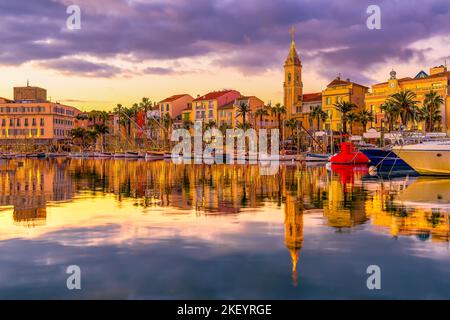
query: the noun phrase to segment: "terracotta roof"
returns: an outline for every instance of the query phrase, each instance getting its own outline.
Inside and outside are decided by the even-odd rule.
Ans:
[[[160,103],[172,102],[177,100],[189,94],[177,94],[179,95],[174,95],[161,101]]]
[[[216,99],[224,95],[234,91],[235,90],[225,90],[223,91],[216,91],[208,93],[207,94],[197,98],[192,101],[212,100]]]
[[[361,87],[367,88],[366,86],[353,82],[352,82],[348,80],[342,80],[339,76],[332,81],[332,82],[327,85],[327,87],[331,87],[335,86],[342,85],[352,84],[357,85]]]
[[[235,101],[231,101],[233,102],[230,102],[222,106],[221,106],[218,108],[219,110],[224,109],[230,109],[234,107]]]
[[[322,94],[320,91],[319,93],[315,93],[305,94],[303,96],[303,102],[308,102],[321,101],[322,99]]]

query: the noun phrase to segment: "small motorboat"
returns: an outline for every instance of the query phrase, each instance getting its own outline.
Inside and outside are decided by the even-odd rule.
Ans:
[[[335,164],[344,165],[369,164],[370,162],[369,158],[360,151],[355,151],[354,146],[351,142],[342,142],[341,145],[341,151],[339,154],[335,155],[330,158],[330,163]]]
[[[149,151],[145,153],[145,159],[148,160],[159,160],[164,159],[164,152],[153,151]]]
[[[99,158],[112,158],[114,155],[112,153],[106,152],[96,152],[94,155],[94,157]]]
[[[305,161],[308,162],[327,162],[329,159],[331,155],[332,154],[323,154],[307,153],[305,157]]]
[[[304,158],[303,157],[300,153],[299,155],[296,150],[286,150],[281,152],[279,157],[279,161],[289,161],[293,162],[296,161],[300,161]]]
[[[126,158],[126,154],[124,153],[114,153],[114,158]]]

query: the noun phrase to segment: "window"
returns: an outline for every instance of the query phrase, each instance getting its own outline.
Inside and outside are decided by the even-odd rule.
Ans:
[[[14,126],[14,121],[11,117],[9,126],[12,127]]]
[[[2,127],[5,127],[6,125],[6,119],[2,119]]]
[[[169,111],[169,104],[167,104],[166,107],[166,111]]]
[[[32,126],[36,126],[36,118],[33,118],[32,121]]]
[[[25,128],[26,127],[30,126],[29,125],[28,119],[27,117],[24,121]]]
[[[44,118],[41,118],[40,121],[40,126],[44,126]]]
[[[43,136],[44,134],[44,130],[42,127],[40,130],[40,135]]]
[[[326,104],[329,105],[331,104],[331,99],[332,98],[328,97],[326,99]]]
[[[213,110],[209,110],[208,116],[209,118],[213,118]]]
[[[21,119],[17,119],[17,125],[18,127],[21,126]]]

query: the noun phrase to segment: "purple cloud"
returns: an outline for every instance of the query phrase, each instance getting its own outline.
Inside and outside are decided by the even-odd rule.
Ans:
[[[56,60],[75,55],[86,55],[102,59],[124,54],[139,60],[175,59],[189,57],[201,57],[213,53],[219,56],[216,61],[219,66],[236,68],[245,73],[260,72],[283,63],[290,42],[288,30],[294,23],[298,29],[296,37],[300,53],[304,64],[317,58],[327,68],[326,75],[335,74],[344,70],[354,79],[367,68],[390,59],[409,61],[414,58],[423,58],[423,52],[408,47],[416,41],[439,35],[447,35],[450,28],[450,2],[446,0],[377,0],[382,12],[382,30],[370,30],[366,28],[366,8],[374,1],[328,0],[278,0],[199,0],[129,1],[122,0],[78,1],[82,11],[82,30],[71,32],[65,29],[67,1],[63,0],[17,0],[0,2],[0,41],[6,45],[0,54],[0,64],[19,64],[30,61],[47,61],[47,66],[76,73],[88,74],[87,65],[81,65],[80,71]],[[143,72],[157,74],[171,74],[172,70],[154,66]],[[103,72],[108,76],[115,73],[111,70]],[[330,48],[339,48],[335,50],[324,50]]]
[[[73,75],[82,75],[88,77],[96,77],[109,78],[120,74],[124,71],[117,67],[113,66],[103,63],[95,63],[79,59],[59,59],[57,60],[51,60],[40,63],[40,65],[50,69],[55,69],[64,74]]]

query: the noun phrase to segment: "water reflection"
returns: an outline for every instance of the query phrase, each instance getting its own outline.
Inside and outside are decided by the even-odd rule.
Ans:
[[[326,257],[338,265],[350,260],[345,254],[364,264],[367,252],[378,253],[369,243],[375,241],[382,242],[385,234],[395,239],[403,236],[420,240],[429,247],[420,249],[428,259],[434,258],[433,245],[449,242],[450,180],[402,177],[389,180],[370,177],[366,167],[335,166],[330,173],[325,167],[282,166],[277,176],[260,175],[259,166],[241,165],[178,165],[162,161],[155,162],[111,160],[57,159],[37,160],[26,159],[0,162],[0,247],[7,249],[13,245],[18,261],[28,255],[16,241],[30,241],[33,245],[43,242],[53,244],[46,249],[47,265],[60,265],[52,259],[70,260],[76,247],[93,248],[96,257],[104,257],[105,268],[115,268],[109,247],[118,255],[130,256],[130,252],[164,250],[165,254],[156,261],[154,255],[141,254],[139,264],[150,259],[159,266],[158,273],[176,272],[167,266],[173,264],[181,249],[192,253],[186,259],[195,261],[195,268],[208,268],[202,265],[215,264],[223,273],[218,277],[227,277],[229,271],[241,279],[244,291],[237,293],[215,278],[205,284],[208,294],[200,294],[206,289],[180,288],[180,298],[208,298],[220,296],[253,298],[270,297],[317,297],[338,298],[322,288],[328,280],[313,275],[315,271],[329,268],[316,262]],[[139,294],[133,297],[174,298],[169,281],[168,288],[161,284],[160,291]],[[184,260],[177,261],[184,283],[194,272],[194,267]],[[343,278],[349,283],[357,280],[335,274],[330,281],[344,287]],[[263,262],[267,268],[251,269],[246,274],[245,263]],[[21,294],[21,288],[9,291],[0,284],[5,297],[17,297],[14,292]],[[393,246],[391,259],[411,259],[411,254],[402,256]],[[363,288],[353,286],[353,292],[358,298],[367,295]],[[262,280],[274,292],[269,294],[259,287]],[[60,297],[66,293],[54,289],[48,297]],[[12,262],[2,257],[0,269]],[[136,285],[128,283],[122,285],[133,291]],[[404,243],[410,250],[416,250],[413,244]],[[267,283],[266,275],[277,279]],[[120,271],[110,270],[113,277]],[[105,292],[112,289],[105,284]],[[174,241],[179,244],[166,247]],[[292,281],[284,279],[288,274]]]

